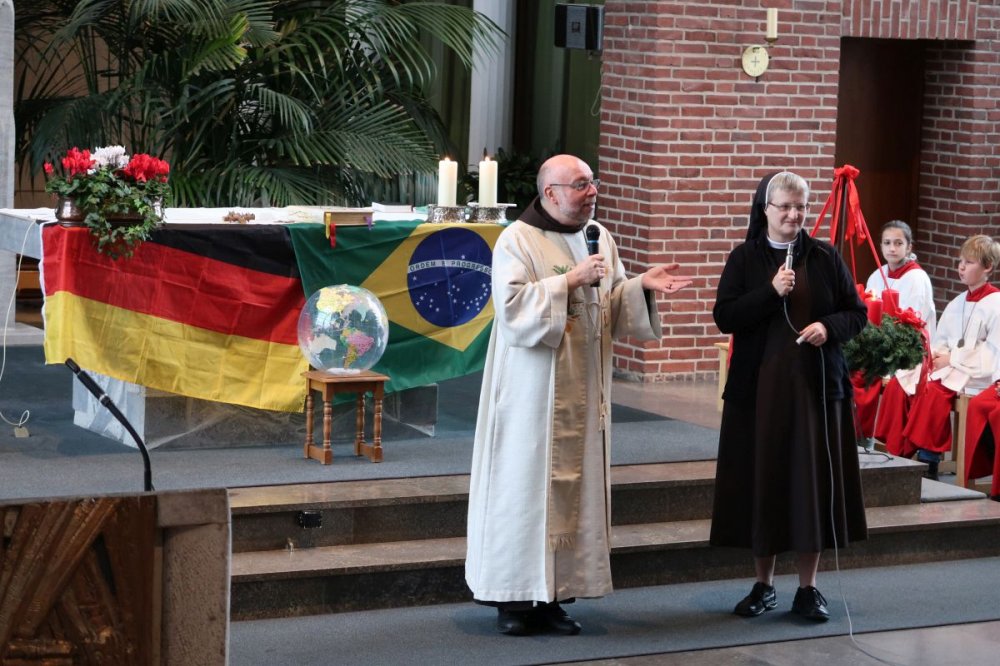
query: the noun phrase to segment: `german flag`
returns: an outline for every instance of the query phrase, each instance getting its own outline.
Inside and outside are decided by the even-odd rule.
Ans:
[[[44,347],[47,363],[61,363],[72,357],[80,366],[118,379],[177,394],[257,408],[295,412],[302,410],[306,384],[299,374],[309,368],[297,342],[297,320],[305,300],[292,246],[284,226],[189,226],[159,229],[128,258],[111,260],[94,249],[87,229],[46,225],[42,231],[45,334]]]
[[[306,295],[323,287],[339,284],[357,285],[374,293],[382,301],[390,320],[389,347],[374,369],[391,377],[388,390],[400,390],[474,372],[483,368],[493,314],[491,294],[492,249],[503,227],[495,224],[442,224],[413,222],[377,222],[375,227],[347,226],[336,228],[334,248],[326,238],[321,225],[302,224],[289,227]]]

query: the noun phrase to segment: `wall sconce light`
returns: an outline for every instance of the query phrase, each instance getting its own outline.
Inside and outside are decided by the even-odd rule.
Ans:
[[[778,39],[777,26],[777,16],[778,12],[776,8],[767,8],[767,15],[765,39],[766,45],[753,45],[745,48],[742,55],[742,68],[746,74],[757,79],[767,70],[769,63],[769,56],[768,49]]]

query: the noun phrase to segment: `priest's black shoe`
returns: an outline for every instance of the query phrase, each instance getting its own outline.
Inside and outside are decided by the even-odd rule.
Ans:
[[[928,469],[924,472],[923,477],[930,480],[939,481],[939,463],[935,461],[920,461],[925,462],[928,466]]]
[[[529,620],[531,611],[524,611],[506,610],[502,608],[498,608],[497,628],[499,632],[508,635],[520,636],[529,634]]]
[[[737,604],[734,610],[735,614],[746,617],[753,617],[758,616],[768,610],[774,609],[777,604],[775,587],[757,581],[748,595]]]
[[[535,619],[538,624],[559,633],[567,635],[575,635],[579,634],[582,628],[581,624],[565,612],[561,607],[558,602],[552,602],[545,604],[541,604],[534,609]]]
[[[827,607],[827,601],[819,591],[814,587],[809,586],[798,588],[792,606],[792,610],[804,618],[818,622],[824,622],[828,620],[830,616]]]

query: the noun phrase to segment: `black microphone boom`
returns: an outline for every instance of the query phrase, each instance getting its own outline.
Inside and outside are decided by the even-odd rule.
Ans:
[[[599,253],[600,228],[594,224],[590,224],[585,227],[585,235],[588,253],[590,255],[594,255]],[[598,280],[590,285],[597,289],[600,285],[600,280]]]
[[[75,363],[72,358],[67,358],[65,363],[87,389],[100,403],[108,409],[111,413],[123,426],[135,440],[142,455],[144,464],[144,490],[148,492],[154,490],[152,482],[151,465],[147,449],[144,443],[135,430],[111,399],[92,378]]]

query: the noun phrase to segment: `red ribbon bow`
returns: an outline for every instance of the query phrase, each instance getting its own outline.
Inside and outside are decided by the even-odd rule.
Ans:
[[[911,326],[919,330],[923,329],[926,323],[920,316],[920,315],[911,308],[905,308],[907,309],[897,311],[894,317],[899,323]]]
[[[846,191],[847,207],[844,235],[846,239],[857,239],[858,245],[868,238],[868,229],[860,205],[860,200],[855,183],[860,171],[852,165],[846,164],[834,170],[834,180],[830,195],[819,215],[811,235],[815,236],[828,210],[832,207],[832,212],[842,210],[844,203],[843,198]],[[831,221],[830,242],[835,244],[840,220],[832,216]]]
[[[810,235],[815,237],[829,210],[831,216],[830,231],[830,243],[837,246],[837,237],[840,218],[843,217],[845,222],[844,240],[854,240],[853,244],[847,244],[850,249],[850,263],[856,282],[857,276],[854,254],[854,245],[860,245],[866,242],[871,250],[877,267],[881,269],[881,261],[870,234],[860,206],[860,198],[854,181],[860,174],[860,170],[848,163],[834,170],[834,181],[828,198],[817,218]],[[846,204],[845,214],[840,214]]]

